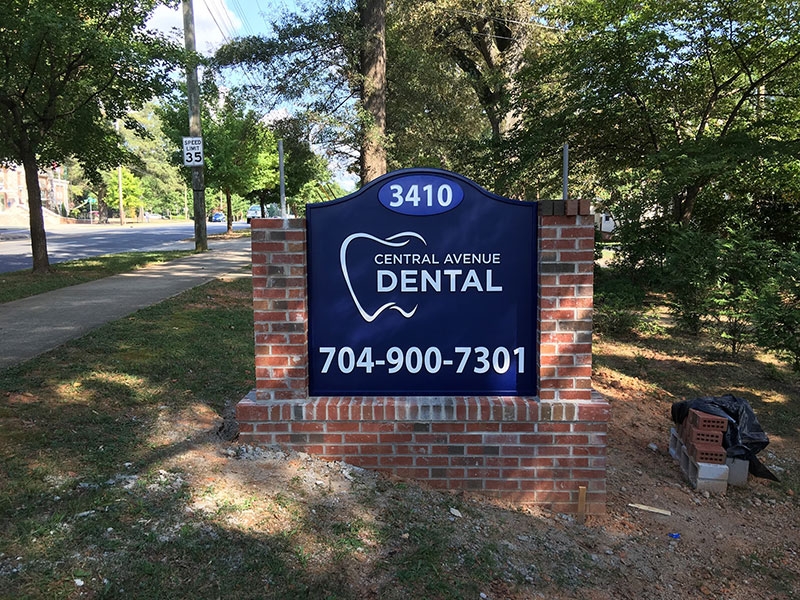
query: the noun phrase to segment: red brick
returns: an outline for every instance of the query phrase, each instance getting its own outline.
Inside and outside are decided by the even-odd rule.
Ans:
[[[520,481],[512,479],[511,480],[505,479],[486,479],[484,483],[484,489],[489,490],[503,491],[510,490],[516,490],[520,489]]]
[[[690,409],[688,417],[689,419],[689,424],[698,429],[718,430],[724,432],[727,430],[728,422],[726,418],[702,412],[694,409]]]
[[[395,428],[394,424],[389,422],[363,422],[360,426],[361,432],[394,432]]]
[[[431,422],[431,432],[436,433],[461,433],[465,431],[465,423],[443,422]]]
[[[709,444],[722,447],[724,433],[720,430],[698,429],[694,426],[690,426],[684,429],[687,435],[683,438],[685,443],[698,444]]]
[[[449,465],[450,461],[447,456],[417,456],[414,460],[414,464],[420,467],[443,467]]]
[[[392,454],[393,450],[391,446],[379,444],[367,444],[359,446],[359,452],[362,454],[368,454],[377,455]]]
[[[697,462],[701,462],[717,464],[724,464],[727,458],[725,449],[720,446],[709,444],[692,444],[688,446],[690,456]]]
[[[560,239],[550,237],[552,238],[540,239],[540,248],[543,250],[558,250],[562,249],[571,250],[576,249],[581,240],[571,239]]]
[[[410,456],[394,455],[383,455],[379,457],[379,465],[383,467],[391,466],[396,467],[412,467],[414,464],[414,457]]]

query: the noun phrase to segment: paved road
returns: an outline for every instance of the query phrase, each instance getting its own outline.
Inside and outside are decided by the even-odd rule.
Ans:
[[[250,271],[245,269],[251,262],[250,238],[212,242],[210,251],[128,273],[61,289],[12,302],[0,304],[0,370],[37,356],[110,321],[121,318],[131,313],[223,275],[250,276]]]
[[[135,223],[121,227],[117,225],[94,225],[84,224],[61,225],[47,224],[48,255],[51,264],[78,258],[131,251],[194,249],[194,233],[193,222],[183,222],[154,220],[149,223]],[[0,273],[28,269],[33,265],[28,229],[12,228],[0,228]],[[208,234],[225,233],[226,223],[207,223]],[[234,229],[245,229],[250,227],[245,223],[234,223]]]

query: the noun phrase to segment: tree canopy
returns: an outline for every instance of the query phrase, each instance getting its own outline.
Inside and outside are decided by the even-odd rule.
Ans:
[[[38,177],[39,166],[74,156],[90,176],[97,176],[102,168],[118,164],[124,154],[112,125],[117,118],[127,119],[129,110],[162,93],[169,84],[168,75],[179,57],[178,50],[161,36],[146,30],[145,24],[158,2],[154,0],[83,0],[67,3],[50,0],[37,0],[28,2],[13,2],[5,7],[0,34],[0,56],[4,66],[0,73],[0,161],[20,163],[26,171],[34,272],[49,270]]]
[[[765,169],[781,170],[796,159],[797,143],[800,34],[796,27],[798,4],[772,0],[755,3],[721,1],[701,2],[666,0],[657,3],[597,2],[590,0],[573,0],[552,13],[565,31],[540,63],[528,65],[517,81],[524,91],[520,107],[521,119],[514,136],[524,168],[540,168],[536,158],[544,154],[543,147],[555,148],[568,141],[574,162],[581,164],[585,177],[577,182],[582,193],[636,198],[671,222],[685,224],[708,216],[706,206],[711,196],[740,195],[747,193],[743,184]]]

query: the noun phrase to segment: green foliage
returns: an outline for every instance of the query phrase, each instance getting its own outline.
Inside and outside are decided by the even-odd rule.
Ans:
[[[216,87],[212,79],[207,78],[201,101],[201,117],[203,133],[205,162],[204,169],[206,187],[223,193],[227,206],[228,231],[232,228],[234,214],[245,212],[247,201],[242,198],[257,191],[276,189],[279,180],[277,143],[273,134],[254,111],[244,108],[244,99],[234,92],[225,92]],[[162,123],[162,130],[171,143],[173,164],[182,165],[181,141],[188,131],[188,106],[184,90],[180,90],[163,99],[156,112]],[[191,178],[190,169],[181,169],[188,184]],[[213,196],[208,195],[207,209],[215,205]]]
[[[106,166],[116,164],[122,153],[110,124],[117,118],[127,118],[128,110],[161,93],[169,86],[168,74],[179,58],[178,49],[145,28],[145,22],[159,1],[85,0],[68,3],[42,0],[35,2],[14,2],[3,11],[4,24],[0,31],[0,52],[4,66],[0,76],[0,159],[21,162],[21,155],[28,147],[34,151],[41,162],[60,161],[71,155],[76,156],[91,174]]]
[[[41,1],[5,3],[0,31],[0,110],[0,161],[21,164],[27,173],[36,174],[41,166],[75,156],[90,178],[97,180],[102,169],[120,163],[126,153],[111,125],[116,119],[125,119],[129,110],[140,106],[169,87],[171,69],[178,64],[181,54],[177,47],[145,28],[145,23],[159,2],[155,0],[82,0],[75,2]],[[45,231],[41,211],[41,190],[36,175],[28,178],[28,203],[31,210],[31,241],[34,269],[43,272],[49,269]]]
[[[737,353],[745,342],[752,340],[753,309],[767,282],[774,267],[777,250],[772,243],[756,239],[756,233],[751,223],[740,223],[726,230],[726,236],[720,240],[719,271],[720,277],[713,295],[713,315],[716,321],[716,330],[733,354]]]
[[[130,171],[127,167],[123,167],[121,171],[122,179],[122,184],[123,206],[126,216],[133,219],[137,218],[143,211],[145,207],[143,180]],[[119,204],[116,202],[118,186],[118,171],[116,169],[104,172],[103,187],[107,194],[106,203],[115,207]],[[113,202],[110,198],[114,198]]]
[[[622,269],[602,268],[595,266],[595,285],[593,327],[596,332],[602,335],[616,336],[629,334],[638,329],[643,323],[642,308],[645,297],[645,291],[630,279]]]
[[[754,306],[753,315],[757,342],[790,362],[796,371],[800,371],[800,252],[789,252],[778,262],[777,266],[761,290]]]
[[[668,225],[679,223],[722,235],[732,213],[750,215],[753,204],[767,198],[783,203],[796,196],[798,105],[795,91],[800,85],[800,32],[796,27],[798,6],[781,0],[752,3],[662,1],[655,3],[598,2],[591,0],[576,0],[552,5],[545,15],[562,29],[552,45],[541,49],[540,60],[527,63],[516,79],[520,90],[518,120],[508,149],[507,177],[533,182],[551,195],[557,193],[558,147],[569,141],[572,166],[570,179],[572,194],[605,198],[611,211],[629,228],[623,242],[632,266],[647,268],[662,262],[669,243]],[[776,217],[770,222],[770,235],[783,234]],[[641,240],[655,237],[653,247]]]
[[[720,241],[714,236],[692,229],[680,230],[675,236],[667,258],[666,267],[667,285],[670,289],[672,302],[671,309],[679,324],[696,335],[700,333],[706,319],[714,312],[715,306],[713,298],[719,276]]]
[[[724,236],[717,236],[692,229],[685,229],[677,233],[667,261],[668,282],[673,303],[672,307],[679,323],[696,334],[707,325],[734,355],[748,342],[756,340],[767,348],[793,358],[798,348],[796,340],[798,315],[797,292],[794,288],[800,264],[794,251],[784,255],[774,242],[758,239],[758,230],[749,222],[740,222],[735,226],[727,228]]]
[[[272,24],[274,35],[261,37],[251,36],[234,40],[219,49],[214,57],[214,66],[221,70],[231,66],[244,67],[255,77],[261,77],[261,82],[247,89],[248,96],[267,111],[278,104],[289,101],[312,122],[320,126],[317,142],[323,144],[335,156],[349,163],[354,159],[346,150],[355,147],[360,123],[355,100],[358,96],[361,79],[359,72],[359,56],[363,38],[354,4],[346,0],[330,0],[317,5],[314,9],[302,12],[285,12],[276,16]]]

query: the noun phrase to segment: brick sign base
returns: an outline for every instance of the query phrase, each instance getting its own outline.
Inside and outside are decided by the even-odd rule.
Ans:
[[[253,219],[251,223],[255,336],[256,388],[236,406],[242,443],[275,444],[422,482],[437,489],[477,492],[521,505],[534,505],[560,512],[597,514],[606,512],[606,440],[609,405],[591,389],[591,355],[594,225],[587,202],[544,201],[539,208],[539,396],[530,397],[308,397],[308,329],[306,275],[306,230],[304,219]]]

